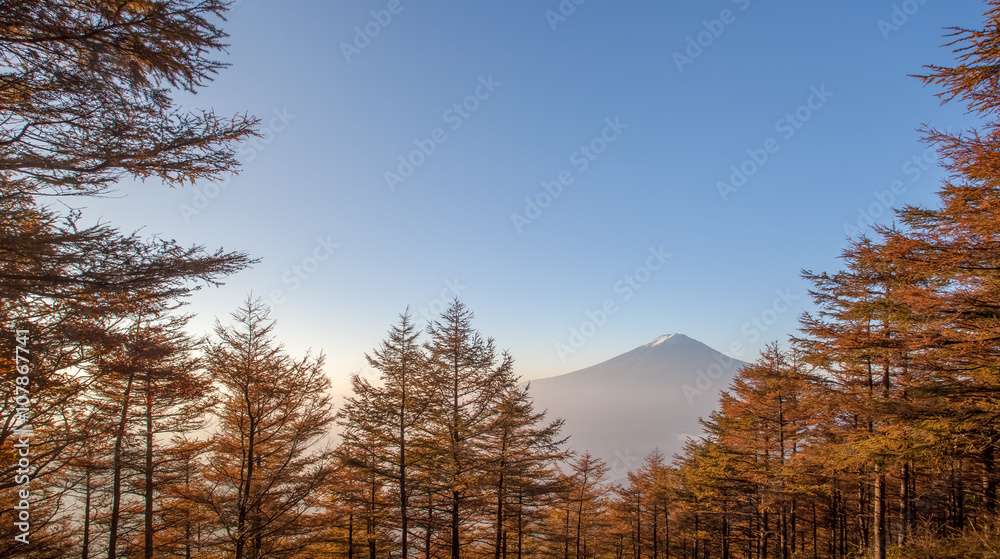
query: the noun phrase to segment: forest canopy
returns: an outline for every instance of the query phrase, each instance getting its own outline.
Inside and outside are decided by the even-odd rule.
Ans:
[[[107,194],[125,179],[148,179],[171,188],[238,172],[237,146],[258,134],[255,117],[178,109],[174,96],[209,86],[226,46],[221,23],[230,4],[221,0],[0,2],[0,310],[3,413],[0,428],[0,557],[154,557],[263,558],[380,557],[720,558],[995,557],[1000,546],[997,461],[1000,427],[1000,0],[988,1],[983,29],[953,28],[947,38],[954,66],[928,66],[914,79],[979,119],[979,127],[960,131],[921,129],[947,174],[933,206],[899,207],[894,225],[878,226],[848,240],[838,272],[804,271],[816,310],[800,317],[798,333],[784,344],[773,343],[739,373],[679,456],[652,453],[623,480],[610,480],[608,466],[585,449],[571,449],[562,421],[537,408],[511,354],[475,327],[473,312],[457,298],[422,329],[405,309],[377,347],[364,354],[375,376],[352,375],[350,395],[336,408],[322,353],[295,356],[283,346],[268,306],[251,296],[205,338],[191,334],[186,302],[194,290],[215,285],[256,262],[248,255],[124,233],[110,224],[82,225],[79,211],[52,205]]]

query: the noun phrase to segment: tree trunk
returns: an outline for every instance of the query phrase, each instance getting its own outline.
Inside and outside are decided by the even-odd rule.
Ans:
[[[132,387],[134,382],[135,370],[130,370],[123,398],[121,414],[116,434],[113,464],[112,500],[112,506],[109,531],[108,559],[117,559],[117,539],[120,520],[122,472],[122,455]]]
[[[814,500],[812,503],[812,533],[813,553],[814,559],[818,559],[818,528],[817,523],[816,504]]]
[[[769,513],[765,510],[763,514],[762,523],[762,540],[761,553],[760,555],[761,559],[768,559],[769,553]]]
[[[192,537],[192,515],[190,505],[185,509],[184,540],[185,559],[192,559],[192,547],[191,543]],[[190,456],[185,455],[184,474],[185,489],[190,490],[191,459]]]
[[[847,511],[847,505],[842,496],[840,502],[840,532],[841,536],[840,541],[840,557],[846,557],[847,553],[848,532],[847,523],[848,516]]]
[[[400,407],[399,422],[399,450],[400,454],[399,477],[401,536],[401,547],[402,559],[409,559],[408,532],[408,505],[406,459],[406,432],[405,428],[406,422],[407,384],[405,372],[401,382],[402,388],[402,395]]]
[[[504,494],[504,471],[505,465],[502,459],[499,468],[499,472],[497,487],[497,496],[495,522],[495,551],[494,553],[495,559],[500,559],[502,554],[502,536],[504,524],[504,507],[505,503]]]
[[[875,550],[877,559],[885,559],[886,555],[887,534],[886,533],[886,506],[887,502],[886,495],[886,476],[880,466],[876,466],[876,477],[874,491],[874,508]]]
[[[409,559],[408,532],[408,500],[406,483],[405,442],[400,445],[400,483],[399,481],[400,493],[401,547],[402,559]],[[403,435],[403,431],[401,427],[401,438]]]
[[[699,517],[696,512],[694,515],[694,548],[693,557],[697,558],[699,553],[699,545],[700,541],[699,532]]]
[[[636,503],[636,558],[642,558],[642,519],[641,496],[637,494]]]
[[[910,462],[904,462],[902,469],[900,485],[900,501],[898,542],[900,546],[906,543],[910,535],[909,528],[909,521],[911,500],[910,491]]]
[[[722,520],[722,559],[730,559],[730,548],[729,525],[729,521],[728,510],[724,510]]]
[[[862,546],[866,549],[870,549],[871,545],[871,534],[870,532],[871,522],[869,518],[869,500],[865,482],[861,481],[858,488],[859,494],[859,519],[861,527]],[[868,472],[864,472],[866,478]]]
[[[982,453],[984,503],[988,512],[992,514],[996,512],[997,506],[997,491],[995,455],[996,444],[996,440],[991,439],[985,448]]]
[[[452,496],[451,519],[451,559],[460,559],[460,540],[459,536],[460,516],[460,492],[452,490]]]
[[[91,480],[91,466],[88,462],[85,477],[86,481],[85,492],[84,515],[83,537],[82,548],[82,559],[89,559],[90,525],[90,515],[92,487]]]
[[[788,527],[791,552],[794,554],[797,542],[797,501],[793,498],[791,502],[791,508],[789,516],[789,529]]]
[[[185,548],[185,559],[191,559],[192,555],[192,551],[191,540],[192,535],[190,515],[190,511],[188,510],[184,528],[185,540],[184,550]]]
[[[909,506],[908,529],[909,534],[914,535],[917,529],[917,485],[918,469],[916,463],[912,463],[910,471]]]
[[[348,537],[348,546],[347,553],[348,559],[353,559],[354,555],[353,553],[354,547],[354,519],[353,510],[349,514]]]
[[[652,536],[652,549],[653,559],[659,559],[658,540],[658,504],[654,499],[652,515],[653,513]]]
[[[247,530],[253,479],[255,471],[256,418],[253,413],[253,404],[250,399],[249,387],[245,385],[243,396],[248,418],[248,439],[245,459],[246,477],[240,488],[240,494],[237,498],[238,517],[234,559],[243,559],[247,537]]]
[[[153,539],[154,534],[153,517],[153,504],[154,490],[153,467],[153,407],[151,391],[151,381],[147,373],[145,382],[146,400],[145,418],[146,422],[145,476],[144,497],[144,559],[153,559]]]
[[[839,492],[834,491],[829,506],[829,513],[831,540],[831,557],[834,559],[838,559],[838,534],[839,530],[838,513],[838,505],[837,498]]]
[[[665,505],[664,510],[664,554],[666,559],[670,559],[670,545],[671,541],[670,536],[670,529],[669,510]]]
[[[251,544],[250,559],[261,559],[262,553],[262,495],[257,495],[254,500],[251,515],[251,527],[250,538]],[[259,471],[261,467],[261,456],[258,454],[256,461],[256,467]]]
[[[523,521],[522,517],[523,497],[523,491],[519,491],[518,496],[517,528],[517,559],[522,559],[523,547]]]
[[[431,550],[432,533],[433,513],[433,493],[429,491],[427,493],[427,522],[424,537],[424,543],[425,559],[431,559],[432,555]]]
[[[570,539],[569,530],[570,512],[568,508],[567,508],[565,516],[564,537],[564,559],[569,559],[569,543]]]
[[[779,524],[778,529],[781,554],[782,559],[789,559],[788,536],[787,512],[783,504],[779,513]]]
[[[261,495],[254,502],[252,522],[252,544],[251,559],[262,559],[262,539],[263,534],[262,519],[262,508]],[[260,459],[258,458],[257,468],[261,468]]]

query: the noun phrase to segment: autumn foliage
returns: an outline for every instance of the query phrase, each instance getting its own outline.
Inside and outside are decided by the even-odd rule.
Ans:
[[[458,299],[421,330],[406,311],[367,358],[374,375],[353,374],[351,395],[335,410],[322,355],[291,356],[280,343],[267,307],[251,297],[204,340],[187,333],[186,296],[254,263],[248,256],[121,232],[108,224],[84,227],[76,210],[55,210],[49,201],[106,193],[124,178],[154,179],[174,186],[236,172],[235,145],[255,134],[254,118],[178,110],[170,92],[203,88],[224,65],[213,58],[226,45],[218,22],[228,5],[218,0],[0,2],[0,325],[6,334],[0,341],[2,374],[14,376],[17,346],[30,343],[31,407],[20,410],[14,382],[0,383],[0,556],[61,557],[352,558],[547,558],[560,559],[995,557],[1000,553],[998,498],[1000,434],[1000,0],[988,1],[984,29],[955,29],[948,35],[956,66],[928,66],[918,80],[981,119],[981,127],[957,132],[923,129],[947,173],[935,206],[898,208],[895,223],[849,240],[838,272],[807,272],[815,310],[801,317],[798,334],[785,344],[773,343],[739,373],[683,452],[670,458],[654,451],[624,479],[610,479],[608,465],[584,449],[569,450],[561,421],[536,408],[511,355],[475,328],[473,313]],[[19,426],[31,426],[31,542],[17,540]]]

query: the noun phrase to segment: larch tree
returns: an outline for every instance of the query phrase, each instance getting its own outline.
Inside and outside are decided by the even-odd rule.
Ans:
[[[428,341],[424,344],[427,355],[427,372],[424,378],[424,387],[429,399],[426,421],[422,422],[429,463],[427,468],[437,474],[430,481],[447,504],[450,515],[450,551],[452,559],[460,559],[464,544],[462,533],[466,518],[475,511],[466,507],[482,498],[482,477],[489,469],[489,459],[485,454],[485,447],[496,420],[498,403],[514,383],[512,358],[506,353],[498,355],[493,338],[485,339],[472,327],[473,314],[456,298],[441,316],[427,327]]]
[[[136,484],[136,492],[142,494],[143,541],[141,546],[144,559],[152,559],[158,550],[169,549],[170,542],[160,541],[159,532],[172,527],[164,516],[164,497],[176,494],[189,488],[197,451],[204,448],[204,444],[185,436],[205,428],[207,410],[214,404],[214,389],[195,356],[196,344],[183,330],[190,316],[176,316],[152,325],[146,334],[152,341],[158,354],[140,370],[137,391],[143,452],[140,483]],[[183,522],[189,522],[191,517],[185,517]]]
[[[336,450],[339,463],[343,468],[351,471],[350,483],[337,491],[341,501],[353,514],[350,518],[357,521],[358,528],[363,534],[362,538],[369,559],[375,558],[381,551],[394,546],[393,527],[390,521],[394,512],[392,505],[391,484],[393,469],[385,460],[390,448],[385,445],[385,437],[380,435],[378,424],[359,418],[353,413],[356,419],[342,430],[342,441]],[[352,403],[347,403],[344,409],[350,409]]]
[[[227,10],[227,2],[216,0],[169,0],[162,2],[123,2],[100,0],[89,2],[16,0],[0,5],[0,209],[0,275],[4,299],[22,305],[26,294],[93,305],[95,296],[129,291],[165,294],[165,284],[177,288],[193,279],[211,281],[245,267],[250,261],[240,253],[206,255],[201,247],[185,249],[172,242],[127,236],[106,225],[78,227],[78,214],[59,215],[39,202],[39,195],[90,195],[106,193],[122,178],[154,179],[177,186],[200,179],[219,179],[239,169],[234,154],[239,141],[253,137],[256,120],[246,117],[219,118],[211,112],[191,113],[173,108],[172,90],[197,91],[226,65],[211,58],[225,48],[225,35],[216,24]]]
[[[944,287],[924,290],[907,302],[924,313],[928,327],[924,331],[920,366],[936,373],[932,394],[945,401],[952,412],[948,421],[933,422],[937,434],[952,433],[961,438],[959,457],[977,464],[983,473],[979,495],[984,509],[991,514],[997,513],[997,453],[1000,448],[1000,433],[994,423],[1000,408],[996,395],[1000,389],[1000,369],[995,358],[1000,349],[1000,201],[1000,89],[995,77],[1000,65],[1000,2],[989,0],[983,28],[952,28],[948,45],[957,57],[954,66],[930,65],[918,77],[924,84],[937,88],[942,103],[958,102],[983,122],[978,126],[961,132],[924,127],[924,139],[937,147],[941,164],[948,175],[939,193],[940,202],[936,208],[905,207],[897,214],[907,231],[887,236],[886,251],[890,257],[910,267],[935,274]]]
[[[167,455],[160,452],[169,449],[165,439],[172,434],[189,432],[201,428],[205,411],[211,402],[210,386],[197,369],[194,341],[183,331],[190,316],[174,314],[170,308],[157,308],[141,302],[135,306],[132,315],[121,317],[120,330],[116,336],[105,336],[103,350],[94,356],[94,366],[83,369],[87,374],[86,381],[91,387],[87,398],[102,421],[95,422],[92,415],[82,416],[80,428],[91,427],[82,443],[85,472],[89,479],[99,459],[93,452],[103,439],[108,442],[106,465],[110,478],[107,554],[116,558],[120,544],[125,543],[129,548],[142,549],[144,558],[154,556],[154,538],[159,527],[158,512],[161,495],[170,482],[165,468]],[[141,534],[141,542],[132,540],[125,532]],[[92,491],[88,480],[85,497],[90,497]]]
[[[122,178],[151,179],[173,185],[224,177],[239,168],[234,154],[238,143],[253,136],[256,121],[248,116],[220,117],[210,111],[188,112],[174,107],[173,91],[194,91],[206,85],[225,64],[212,59],[225,48],[225,35],[217,25],[227,8],[227,2],[180,0],[152,2],[14,0],[0,5],[0,322],[6,331],[28,330],[31,343],[33,410],[27,420],[38,435],[32,446],[35,511],[50,510],[41,500],[59,497],[41,484],[56,485],[65,465],[79,458],[86,434],[97,430],[62,413],[88,389],[74,370],[96,366],[87,360],[106,345],[102,327],[125,314],[141,293],[151,304],[181,298],[199,285],[216,285],[222,278],[252,263],[244,253],[208,252],[201,246],[183,247],[172,241],[125,234],[106,224],[83,226],[78,211],[58,212],[46,205],[53,195],[94,195],[110,192]],[[40,531],[31,546],[18,550],[40,557],[60,549]],[[12,488],[16,474],[6,464],[0,472],[0,488]],[[9,449],[15,441],[7,423],[0,431],[0,446]],[[11,521],[0,522],[4,542],[12,542]],[[12,509],[3,504],[0,518],[8,519]],[[5,404],[4,417],[15,410]]]
[[[212,511],[198,498],[205,486],[203,458],[209,449],[211,441],[197,437],[190,433],[179,433],[170,438],[169,444],[158,455],[160,470],[158,477],[160,495],[158,514],[160,521],[154,542],[154,550],[169,557],[180,557],[187,559],[203,556],[210,547],[213,526]]]
[[[338,463],[324,491],[323,532],[312,549],[319,556],[345,557],[351,559],[363,557],[367,554],[360,550],[365,549],[370,556],[370,542],[368,538],[371,527],[382,527],[378,521],[372,522],[372,504],[382,500],[381,494],[371,497],[373,474],[357,463],[347,463],[353,459],[347,448],[342,445],[337,449]],[[386,510],[378,510],[383,516]],[[378,492],[380,488],[377,484],[374,486]]]
[[[387,337],[367,358],[371,367],[380,373],[377,386],[356,374],[352,376],[353,396],[349,397],[338,414],[338,421],[344,429],[344,443],[361,448],[370,443],[379,445],[378,456],[348,463],[355,466],[369,468],[370,473],[393,485],[398,502],[396,519],[401,556],[406,559],[410,556],[410,513],[409,506],[413,485],[420,467],[420,451],[413,443],[419,432],[419,423],[429,405],[420,380],[426,369],[426,358],[418,340],[419,334],[407,310],[400,316],[399,324],[391,326]],[[368,441],[372,436],[377,440]]]
[[[226,326],[217,321],[213,338],[208,343],[205,354],[207,372],[220,391],[220,402],[215,411],[214,433],[203,478],[207,482],[199,501],[211,508],[216,517],[221,547],[236,558],[299,557],[321,527],[318,523],[322,489],[333,469],[332,451],[325,448],[322,442],[333,422],[329,380],[322,371],[323,357],[306,356],[296,361],[274,339],[274,322],[269,319],[269,310],[261,301],[249,299],[232,316],[232,325]]]
[[[856,428],[845,434],[851,445],[845,458],[860,456],[864,461],[863,470],[872,474],[873,544],[879,557],[884,557],[888,543],[887,536],[890,529],[888,476],[891,471],[901,471],[904,489],[908,486],[911,464],[925,442],[917,440],[913,419],[920,404],[914,401],[924,376],[915,360],[929,323],[923,310],[914,308],[911,302],[915,296],[942,283],[920,268],[906,265],[902,260],[887,257],[885,247],[866,238],[854,242],[842,255],[848,269],[835,274],[805,274],[814,284],[813,296],[819,308],[816,315],[803,315],[801,328],[807,337],[797,340],[807,351],[806,359],[823,370],[836,391],[829,396],[840,400],[845,410],[855,414]],[[905,489],[901,498],[904,503],[908,500]],[[900,526],[898,531],[905,535],[905,526]]]
[[[644,461],[637,470],[628,474],[629,488],[636,502],[633,521],[635,557],[640,557],[647,551],[653,558],[670,555],[670,519],[675,490],[674,472],[667,464],[664,456],[657,448],[642,460]]]
[[[107,347],[98,357],[97,364],[92,373],[98,398],[108,417],[108,434],[111,442],[110,471],[111,478],[108,540],[106,552],[108,559],[116,559],[121,536],[124,513],[128,506],[126,484],[139,470],[138,457],[129,443],[137,418],[139,377],[154,361],[164,356],[157,344],[147,333],[162,310],[142,304],[135,304],[130,315],[122,317],[125,327],[119,339]]]
[[[782,559],[786,559],[794,552],[797,515],[795,483],[795,463],[808,443],[812,424],[810,407],[804,403],[809,379],[795,359],[781,351],[775,343],[765,348],[758,360],[740,370],[727,391],[722,394],[718,411],[705,424],[712,443],[723,456],[731,469],[724,478],[742,481],[731,488],[731,494],[743,493],[743,498],[756,503],[759,508],[754,512],[762,517],[763,547],[768,547],[768,512],[777,512],[775,532],[776,548]],[[757,495],[747,494],[748,481],[756,490]],[[732,484],[725,479],[714,481],[722,487]],[[723,516],[723,527],[729,530],[729,520]]]
[[[600,556],[611,544],[607,536],[609,526],[605,511],[611,496],[611,487],[607,475],[610,469],[604,461],[585,451],[578,457],[568,462],[569,470],[563,479],[563,497],[561,505],[557,507],[553,516],[554,524],[562,523],[562,537],[557,540],[561,540],[562,550],[551,550],[565,558],[582,559],[592,556]]]
[[[524,546],[524,509],[544,502],[556,492],[557,484],[556,466],[568,456],[562,448],[567,439],[559,437],[564,420],[546,421],[546,411],[536,412],[529,394],[529,386],[511,385],[497,403],[497,411],[493,426],[487,434],[486,455],[491,462],[486,473],[489,489],[492,494],[494,515],[493,543],[495,559],[506,557],[508,548],[508,534],[512,524],[515,538],[514,547],[517,557],[522,557]]]
[[[3,67],[0,82],[0,111],[4,116],[0,130],[0,174],[3,193],[100,193],[123,177],[154,178],[172,184],[183,184],[201,178],[217,178],[237,167],[234,143],[253,134],[254,120],[244,116],[221,118],[211,112],[191,113],[174,108],[170,90],[194,91],[206,85],[225,64],[211,58],[225,49],[225,35],[217,25],[229,5],[223,0],[169,0],[154,2],[16,0],[0,5],[0,57]]]
[[[79,405],[90,407],[87,412],[77,414],[74,426],[82,431],[80,440],[68,465],[83,472],[84,534],[82,544],[83,554],[89,555],[91,544],[91,513],[106,510],[96,505],[100,491],[94,481],[107,475],[110,487],[107,496],[108,539],[105,548],[110,557],[116,557],[121,545],[142,550],[146,558],[154,555],[154,536],[160,525],[157,514],[161,495],[171,481],[165,477],[165,435],[199,429],[205,409],[210,402],[209,386],[198,374],[193,354],[195,344],[183,331],[189,317],[172,314],[170,309],[159,309],[140,304],[134,308],[134,315],[121,317],[118,334],[105,336],[91,364],[81,370],[88,391],[78,395]],[[109,334],[117,327],[109,324]]]

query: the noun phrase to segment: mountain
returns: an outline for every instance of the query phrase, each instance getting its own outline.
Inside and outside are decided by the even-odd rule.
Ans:
[[[563,432],[571,437],[568,445],[579,451],[587,450],[606,461],[612,469],[611,476],[620,480],[628,470],[635,468],[650,451],[658,447],[668,459],[681,450],[687,437],[699,435],[702,431],[698,417],[707,417],[716,406],[719,392],[727,388],[737,370],[745,364],[683,334],[662,336],[623,354],[593,366],[563,375],[530,381],[530,390],[537,409],[547,409],[549,418],[561,417],[567,421]]]

